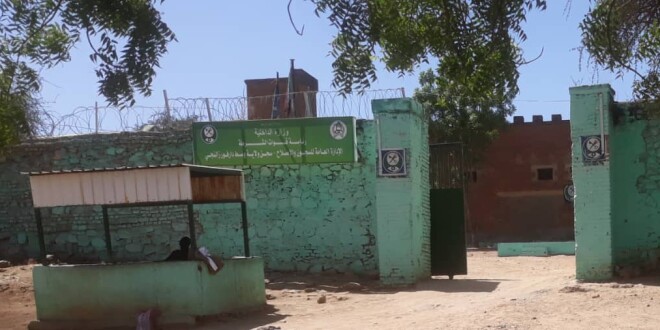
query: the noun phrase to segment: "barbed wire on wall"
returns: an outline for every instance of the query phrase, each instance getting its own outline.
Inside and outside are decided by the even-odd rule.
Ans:
[[[51,113],[49,123],[45,123],[48,128],[42,128],[42,132],[50,136],[77,135],[95,133],[120,132],[125,131],[138,130],[156,116],[165,112],[165,107],[152,107],[136,106],[122,109],[115,107],[80,106],[76,108],[69,114],[57,117]]]
[[[37,133],[44,137],[98,133],[134,131],[140,130],[158,118],[165,115],[174,120],[213,121],[232,121],[248,119],[248,104],[266,103],[269,108],[273,103],[274,95],[247,98],[243,97],[219,98],[167,98],[166,106],[158,107],[137,106],[126,108],[120,108],[104,106],[81,106],[74,109],[71,113],[59,116],[53,113],[44,113],[42,126]],[[392,89],[370,90],[354,94],[345,95],[335,91],[295,92],[295,98],[303,98],[306,107],[314,103],[316,110],[316,117],[352,116],[361,119],[372,119],[371,100],[378,99],[399,98],[405,96],[403,88]],[[282,99],[286,98],[287,94],[277,95]]]
[[[243,97],[225,98],[201,98],[178,98],[168,99],[169,107],[173,113],[186,116],[182,118],[189,118],[193,117],[197,118],[201,121],[226,121],[247,120],[247,98]]]

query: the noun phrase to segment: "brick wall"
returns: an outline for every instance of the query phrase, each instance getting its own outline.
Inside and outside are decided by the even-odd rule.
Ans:
[[[477,165],[476,176],[470,175],[467,187],[468,217],[468,240],[472,240],[475,245],[482,243],[573,240],[573,205],[564,198],[564,187],[572,183],[571,172],[571,149],[570,122],[557,115],[553,115],[553,120],[543,121],[542,117],[535,116],[533,122],[524,122],[523,117],[516,117],[513,123],[507,126],[496,140],[488,147],[481,162]],[[552,168],[553,176],[551,180],[539,181],[537,177],[538,168]]]
[[[272,114],[276,77],[263,79],[251,79],[245,81],[247,91],[248,103],[248,119],[252,120],[261,119],[270,119]],[[316,93],[318,90],[318,80],[302,69],[294,69],[294,86],[295,98],[294,107],[295,113],[291,114],[290,117],[305,117],[306,106],[310,106],[311,117],[316,117],[317,113],[316,104]],[[279,98],[280,118],[286,118],[287,104],[288,83],[288,73],[280,77],[278,86],[281,97]],[[307,92],[308,97],[306,100],[303,92]]]
[[[416,160],[417,170],[419,173],[415,183],[416,192],[419,196],[417,214],[418,220],[421,224],[422,229],[420,238],[421,240],[421,247],[420,252],[422,259],[421,269],[420,273],[422,277],[429,275],[431,268],[431,243],[430,239],[431,231],[430,194],[429,165],[430,151],[428,145],[429,138],[428,133],[428,122],[420,116],[416,116],[414,123],[415,125],[413,131],[419,134],[416,156]]]

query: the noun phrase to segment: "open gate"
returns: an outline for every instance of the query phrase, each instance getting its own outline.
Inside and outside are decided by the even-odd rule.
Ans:
[[[463,167],[463,151],[461,143],[430,144],[429,171],[430,182],[431,244],[431,275],[447,275],[452,280],[454,275],[467,275],[466,235],[465,230],[465,173]]]

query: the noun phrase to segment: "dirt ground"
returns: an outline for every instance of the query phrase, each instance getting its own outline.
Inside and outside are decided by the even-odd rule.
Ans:
[[[36,319],[35,314],[35,308],[32,284],[32,266],[17,266],[6,268],[0,268],[0,329],[26,329],[29,322]]]
[[[452,282],[445,277],[435,278],[408,288],[392,289],[381,289],[376,282],[362,281],[347,276],[313,275],[300,275],[277,273],[268,274],[268,304],[262,311],[203,321],[199,329],[359,329],[660,329],[660,277],[639,278],[626,282],[613,282],[592,284],[576,283],[574,276],[575,257],[571,256],[498,258],[495,252],[469,251],[468,258],[469,276],[457,276]],[[0,329],[25,329],[27,323],[35,318],[29,266],[7,268],[0,275]],[[319,303],[320,296],[325,296],[325,303]]]

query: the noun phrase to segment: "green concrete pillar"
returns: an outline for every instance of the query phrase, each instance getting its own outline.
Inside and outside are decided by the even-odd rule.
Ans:
[[[428,125],[421,106],[410,98],[371,101],[376,124],[376,138],[379,157],[376,184],[376,221],[378,258],[380,278],[384,284],[397,285],[414,283],[419,279],[430,277],[430,227],[428,165]]]
[[[596,85],[570,88],[570,96],[572,152],[572,172],[575,191],[574,211],[575,217],[576,265],[576,277],[580,280],[600,280],[612,278],[613,265],[612,236],[612,183],[610,167],[608,136],[612,128],[611,108],[613,110],[613,98],[614,92],[609,85]],[[603,142],[601,136],[605,136]]]

